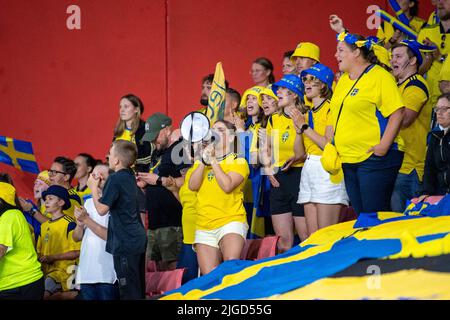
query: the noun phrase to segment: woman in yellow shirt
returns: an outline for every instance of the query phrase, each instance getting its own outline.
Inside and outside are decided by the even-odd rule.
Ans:
[[[150,142],[142,141],[142,138],[145,133],[145,123],[141,118],[144,110],[144,106],[140,98],[133,94],[127,94],[120,99],[119,108],[119,118],[115,127],[113,140],[126,140],[135,143],[138,149],[138,153],[136,161],[136,171],[141,172],[149,172],[151,160],[151,155],[154,148]]]
[[[330,174],[324,170],[321,161],[323,150],[326,144],[331,141],[333,133],[333,128],[329,121],[330,115],[330,104],[329,100],[332,95],[332,87],[334,76],[332,70],[323,64],[318,63],[301,73],[301,78],[305,88],[305,95],[312,105],[305,115],[297,111],[296,116],[292,116],[298,131],[303,127],[303,138],[305,149],[307,156],[302,172],[298,199],[298,203],[303,204],[305,213],[308,236],[320,229],[338,222],[342,205],[348,205],[348,198],[343,181],[337,184],[333,183],[330,179]]]
[[[243,189],[249,174],[249,168],[246,160],[237,156],[236,151],[237,138],[234,125],[224,120],[219,120],[213,125],[213,130],[219,138],[216,142],[207,146],[203,151],[203,161],[195,161],[193,171],[189,180],[189,189],[197,192],[197,209],[196,228],[194,244],[197,254],[199,266],[202,274],[207,274],[223,261],[235,259],[239,259],[244,245],[248,228],[243,200],[244,196]]]
[[[261,154],[266,154],[265,158],[261,159],[272,186],[270,193],[270,209],[274,231],[281,238],[278,242],[278,249],[280,253],[288,250],[292,247],[294,240],[294,225],[301,240],[306,239],[307,235],[303,206],[297,203],[301,173],[305,154],[300,131],[296,132],[294,123],[291,117],[291,110],[302,109],[303,87],[299,77],[295,75],[285,75],[281,80],[271,86],[278,99],[279,112],[271,115],[266,130],[268,144],[260,143],[258,147],[263,150]]]
[[[341,32],[338,36],[338,42],[336,56],[340,71],[344,72],[335,89],[330,105],[332,123],[334,127],[334,143],[342,162],[346,188],[351,204],[357,213],[366,212],[390,211],[390,200],[397,175],[401,166],[403,158],[403,147],[402,142],[398,135],[403,118],[404,104],[393,76],[380,66],[375,64],[377,60],[372,49],[373,43],[360,36]]]

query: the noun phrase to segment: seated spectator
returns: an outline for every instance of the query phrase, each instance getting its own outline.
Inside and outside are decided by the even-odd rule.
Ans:
[[[419,200],[422,200],[428,196],[435,195],[444,195],[450,192],[450,179],[446,177],[450,177],[450,136],[447,131],[450,127],[450,93],[446,93],[441,95],[438,99],[435,109],[439,126],[432,131],[429,135],[428,148],[425,163],[423,189],[423,193]]]
[[[10,183],[0,182],[0,300],[41,300],[44,295],[44,279],[40,264],[38,261],[31,234],[24,216],[17,206],[16,201],[16,192],[14,187]]]
[[[77,169],[75,176],[78,182],[76,189],[78,194],[84,202],[86,197],[91,197],[91,192],[87,185],[87,181],[97,162],[95,158],[90,155],[86,153],[80,153],[74,160],[75,165]]]
[[[75,209],[75,214],[77,226],[72,234],[74,241],[78,242],[82,241],[81,246],[79,264],[76,276],[76,284],[80,286],[80,294],[77,298],[83,300],[115,300],[119,299],[119,292],[116,274],[114,268],[113,256],[106,252],[106,244],[108,228],[109,213],[103,216],[99,215],[96,209],[92,197],[85,202],[84,207]],[[109,175],[109,167],[105,164],[99,164],[93,169],[92,178],[101,180],[98,186],[100,196],[106,181]]]
[[[209,273],[224,260],[239,259],[244,245],[248,229],[246,218],[246,213],[243,203],[243,189],[249,173],[248,163],[243,158],[239,158],[232,146],[238,144],[234,126],[230,123],[220,120],[214,124],[213,129],[220,138],[218,144],[211,144],[203,151],[203,160],[195,162],[188,186],[191,191],[197,192],[197,213],[195,237],[194,243],[200,269],[203,275]]]
[[[52,185],[48,190],[43,193],[46,209],[52,216],[50,220],[43,223],[41,227],[41,233],[38,239],[37,248],[37,252],[41,263],[45,278],[45,299],[49,298],[58,291],[66,292],[74,288],[69,278],[74,270],[72,267],[77,264],[80,246],[73,241],[72,234],[76,226],[75,221],[70,217],[64,214],[62,210],[66,210],[71,206],[68,190],[62,186]]]

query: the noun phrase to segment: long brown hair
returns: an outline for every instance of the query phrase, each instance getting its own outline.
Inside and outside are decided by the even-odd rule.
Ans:
[[[228,121],[221,119],[223,120],[218,120],[214,123],[223,123],[226,127],[228,130],[232,131],[234,136],[233,145],[234,149],[233,150],[234,153],[238,153],[239,149],[238,142],[239,144],[238,134],[237,136],[236,128],[234,124]]]
[[[139,109],[137,113],[136,113],[132,123],[131,130],[132,135],[134,135],[139,127],[142,113],[143,113],[144,107],[143,103],[139,97],[133,94],[128,94],[122,97],[121,96],[120,102],[122,99],[126,99],[131,102],[134,107]],[[119,117],[119,118],[114,129],[114,139],[121,136],[124,132],[126,127],[126,122]]]

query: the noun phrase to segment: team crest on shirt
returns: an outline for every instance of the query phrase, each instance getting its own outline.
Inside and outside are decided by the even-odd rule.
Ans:
[[[215,176],[213,172],[214,171],[209,171],[207,175],[207,177],[208,181],[212,181],[213,180]]]
[[[287,130],[284,134],[283,132],[282,138],[282,142],[284,143],[288,140],[289,136],[289,132]]]
[[[354,88],[350,94],[350,96],[356,96],[359,91],[359,89],[355,88]]]

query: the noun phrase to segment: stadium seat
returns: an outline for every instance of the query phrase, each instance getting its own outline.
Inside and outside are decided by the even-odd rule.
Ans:
[[[147,272],[145,276],[146,284],[146,297],[152,297],[163,294],[168,291],[176,289],[180,287],[182,283],[182,280],[185,268],[168,271]]]
[[[279,236],[265,236],[261,241],[258,252],[257,256],[257,260],[265,258],[272,257],[276,255],[277,245],[278,239],[279,241]]]
[[[150,272],[154,272],[158,271],[158,270],[157,266],[156,261],[152,260],[148,260],[147,263],[147,270],[145,271]]]
[[[262,239],[246,239],[243,250],[242,249],[241,256],[241,260],[256,260],[258,256],[258,252],[261,244]]]

